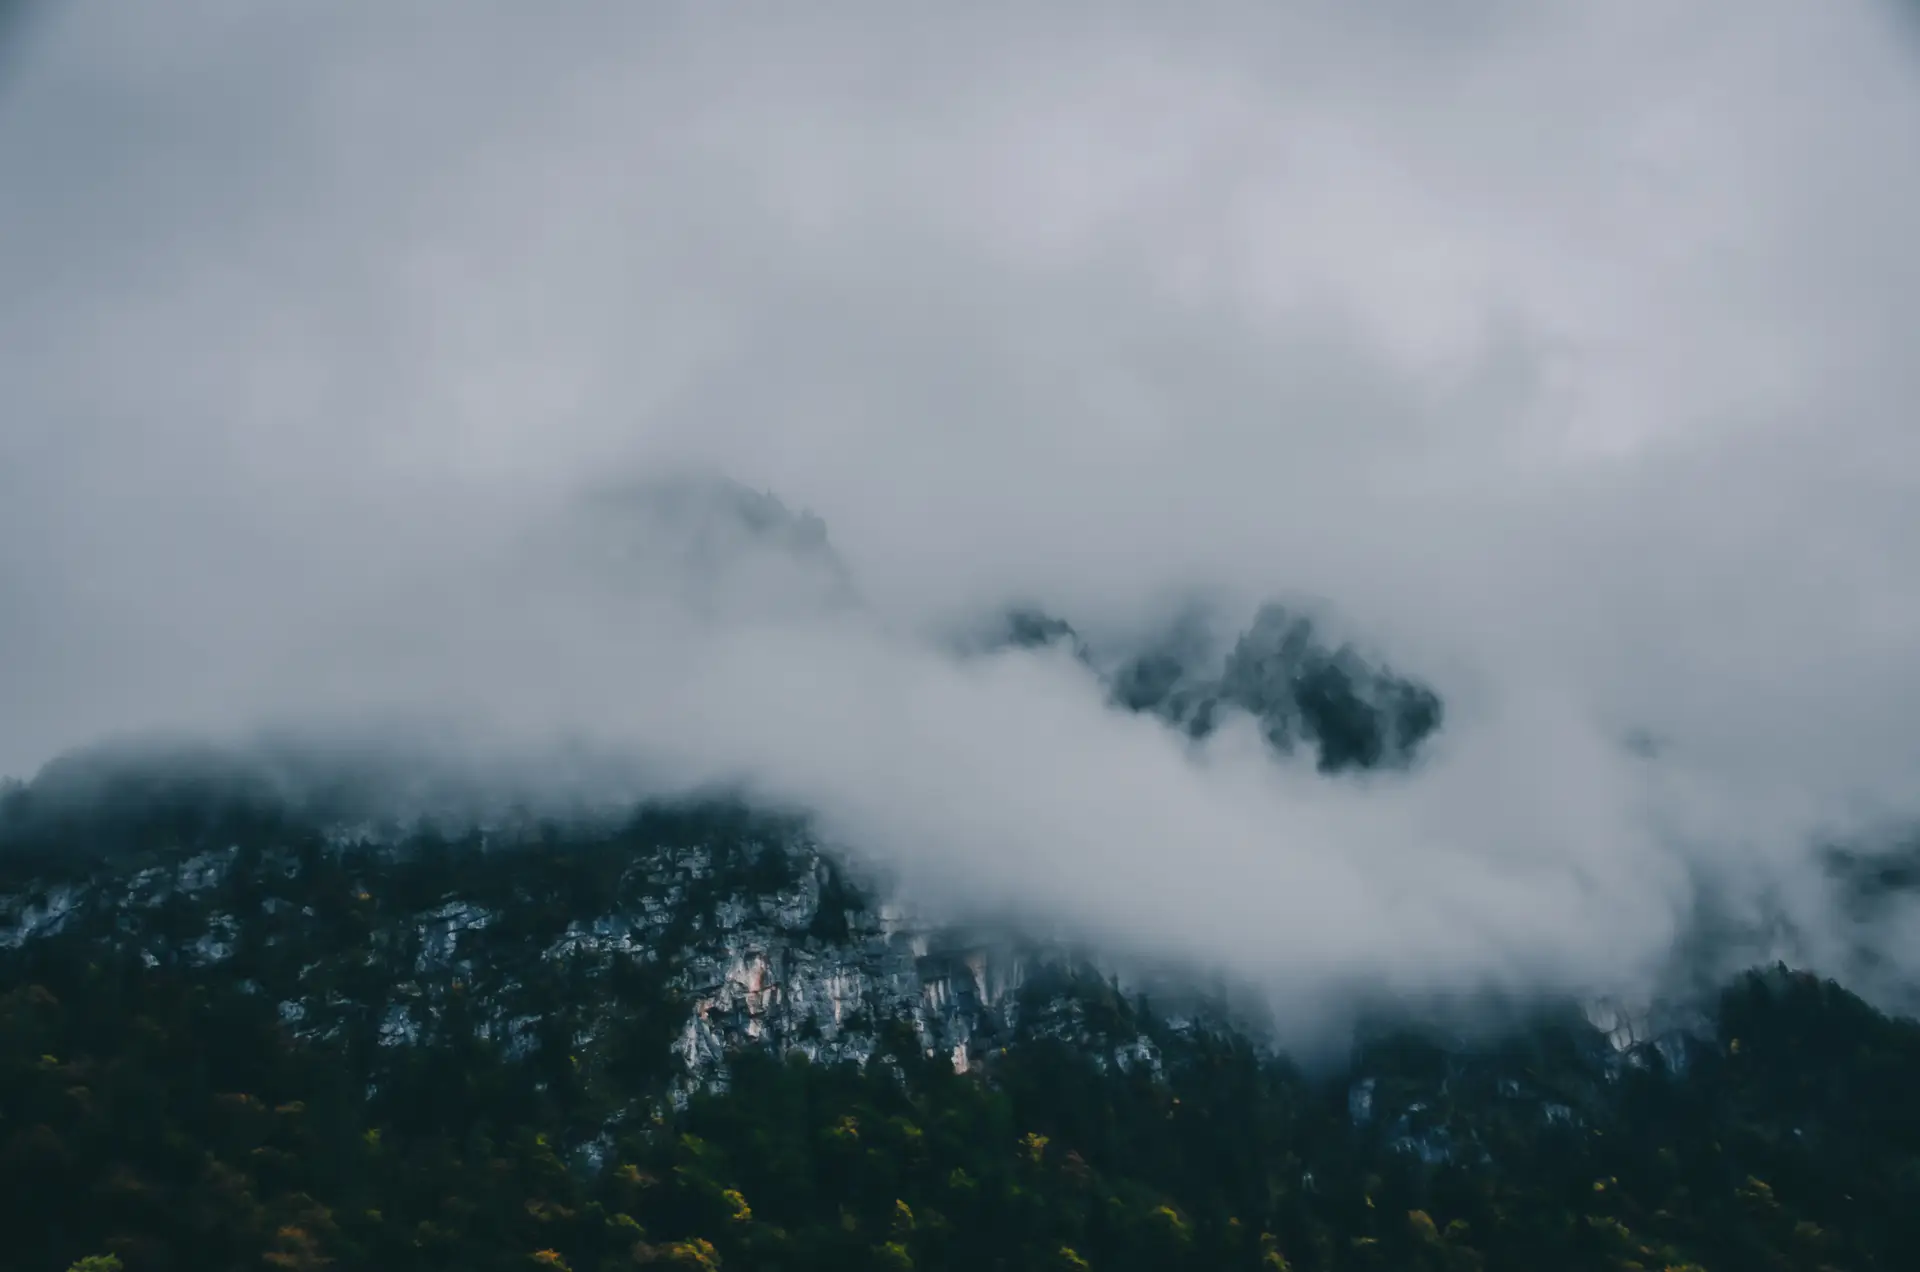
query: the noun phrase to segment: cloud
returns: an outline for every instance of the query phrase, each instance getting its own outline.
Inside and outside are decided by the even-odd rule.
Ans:
[[[1908,332],[1919,330],[1920,78],[1902,14],[1874,3],[1342,4],[914,8],[846,3],[808,12],[586,5],[562,17],[482,4],[362,13],[204,1],[137,18],[74,5],[20,28],[0,110],[0,772],[125,728],[232,730],[293,718],[472,712],[521,744],[576,732],[644,752],[685,779],[744,774],[950,895],[1018,903],[1302,991],[1368,981],[1415,988],[1648,984],[1702,908],[1753,922],[1784,910],[1807,958],[1850,967],[1853,954],[1809,838],[1911,814],[1920,732],[1920,442]],[[1232,730],[1198,752],[1154,722],[1114,711],[1084,667],[1043,653],[957,661],[939,634],[1008,600],[1038,601],[1110,645],[1132,639],[1193,594],[1241,620],[1270,595],[1307,596],[1448,700],[1430,760],[1405,779],[1330,780],[1280,765]],[[707,606],[553,548],[583,488],[692,467],[721,470],[823,516],[860,606]],[[1661,740],[1652,764],[1619,745],[1633,731]]]

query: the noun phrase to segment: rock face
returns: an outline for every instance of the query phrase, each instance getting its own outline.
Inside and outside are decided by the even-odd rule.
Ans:
[[[280,1019],[297,1039],[351,1041],[392,1049],[463,1030],[514,1055],[529,1055],[562,1031],[568,1053],[587,1063],[612,1046],[610,1028],[627,1008],[622,979],[647,974],[673,1018],[657,1022],[674,1098],[728,1084],[729,1056],[744,1046],[802,1053],[814,1061],[867,1063],[893,1028],[906,1026],[918,1047],[964,1071],[1025,1032],[1067,1039],[1121,1069],[1158,1067],[1158,1046],[1137,1031],[1108,1036],[1089,1028],[1073,998],[1022,995],[1035,973],[1070,979],[1075,970],[1064,954],[974,938],[920,922],[852,886],[813,842],[785,831],[744,834],[730,827],[708,840],[679,833],[648,844],[627,839],[557,853],[539,846],[383,844],[352,840],[284,849],[235,846],[157,862],[115,862],[66,879],[19,881],[0,895],[0,948],[66,936],[135,951],[146,963],[223,971],[276,1001]]]
[[[974,946],[912,923],[895,907],[870,905],[836,891],[834,871],[811,846],[798,848],[794,883],[765,897],[731,897],[719,902],[688,948],[676,981],[688,1004],[685,1025],[673,1043],[673,1052],[694,1082],[724,1083],[729,1052],[746,1045],[801,1052],[814,1061],[867,1061],[876,1049],[882,1022],[909,1021],[922,1050],[949,1056],[957,1069],[966,1070],[981,1051],[1010,1036],[1026,965],[1011,949]],[[710,861],[694,853],[680,867],[696,874],[710,870]],[[831,917],[822,913],[823,894],[840,907]]]
[[[1638,1007],[1610,999],[1597,999],[1584,1005],[1585,1017],[1604,1036],[1614,1052],[1628,1063],[1646,1064],[1652,1054],[1677,1074],[1685,1072],[1702,1040],[1713,1035],[1713,1021],[1701,1011],[1664,1005]]]

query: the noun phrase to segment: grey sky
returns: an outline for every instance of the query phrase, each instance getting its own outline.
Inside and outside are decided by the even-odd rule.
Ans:
[[[1920,323],[1920,65],[1896,8],[1852,0],[941,5],[324,5],[75,3],[23,25],[0,79],[0,771],[26,773],[60,749],[124,727],[227,728],[359,704],[484,709],[512,734],[580,730],[675,753],[691,774],[745,771],[917,870],[1301,984],[1375,975],[1406,984],[1561,983],[1645,974],[1702,888],[1732,907],[1785,898],[1822,941],[1837,941],[1803,846],[1808,826],[1911,810],[1920,742]],[[1230,736],[1197,761],[1148,724],[1108,713],[1079,672],[1041,659],[955,667],[920,638],[943,615],[1031,595],[1094,627],[1121,627],[1191,585],[1324,596],[1368,640],[1437,682],[1453,712],[1436,762],[1413,781],[1363,792],[1249,761]],[[870,606],[853,618],[762,617],[716,633],[655,598],[510,570],[517,544],[584,480],[687,463],[715,466],[824,515]],[[1656,780],[1613,746],[1632,727],[1672,741]]]

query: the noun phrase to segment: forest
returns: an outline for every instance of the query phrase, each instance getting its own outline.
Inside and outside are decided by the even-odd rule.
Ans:
[[[1068,999],[1087,1036],[1153,1037],[1162,1061],[1124,1071],[1074,1040],[1028,1028],[964,1071],[921,1045],[909,1021],[873,1020],[874,1050],[863,1065],[750,1046],[731,1057],[726,1078],[676,1100],[670,1039],[685,1018],[673,949],[513,964],[542,1009],[536,1033],[518,1047],[480,1026],[480,985],[449,981],[426,1031],[397,1046],[362,1015],[321,1036],[292,1027],[273,987],[325,963],[328,1001],[424,993],[382,954],[396,917],[457,891],[498,907],[497,949],[537,947],[617,884],[626,861],[656,841],[752,839],[746,822],[642,819],[607,833],[557,832],[503,854],[433,839],[395,850],[291,840],[288,823],[201,812],[114,830],[135,849],[101,856],[75,823],[45,823],[0,858],[3,889],[39,898],[84,883],[63,922],[14,932],[0,953],[0,1221],[8,1267],[27,1269],[606,1269],[642,1266],[754,1269],[1708,1269],[1713,1271],[1911,1268],[1920,1230],[1920,1024],[1884,1016],[1837,985],[1775,967],[1728,984],[1709,1014],[1712,1033],[1679,1052],[1639,1046],[1619,1055],[1579,1013],[1544,1007],[1520,1026],[1471,1043],[1412,1027],[1368,1035],[1343,1066],[1306,1070],[1232,1028],[1175,1027],[1149,1002],[1092,973],[1064,968],[1021,989],[1034,1008]],[[176,949],[126,940],[135,906],[116,890],[212,840],[248,840],[209,891],[171,896],[140,920]],[[779,885],[777,853],[722,844],[705,900]],[[186,955],[214,910],[283,916],[239,929],[213,961]],[[808,941],[844,940],[829,920]]]

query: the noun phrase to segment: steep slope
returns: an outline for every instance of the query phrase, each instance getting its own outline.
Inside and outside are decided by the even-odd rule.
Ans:
[[[1883,1018],[1834,987],[1780,972],[1739,982],[1713,1011],[1667,1020],[1605,1004],[1536,1007],[1505,1028],[1466,1039],[1388,1019],[1361,1034],[1346,1065],[1304,1074],[1218,1012],[1175,1017],[1063,949],[923,925],[865,892],[797,823],[726,804],[647,808],[597,825],[518,824],[452,838],[319,828],[266,800],[216,799],[206,787],[94,800],[103,818],[19,821],[0,858],[0,1216],[22,1267],[52,1267],[110,1249],[131,1269],[194,1266],[480,1267],[681,1265],[718,1267],[1893,1268],[1920,1237],[1920,1027]]]

